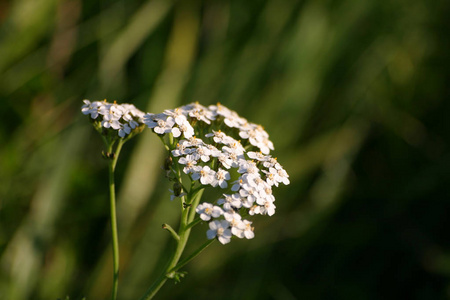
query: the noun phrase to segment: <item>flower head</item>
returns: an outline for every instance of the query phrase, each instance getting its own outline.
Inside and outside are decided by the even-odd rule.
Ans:
[[[191,189],[198,190],[211,187],[220,189],[222,197],[209,200],[197,206],[195,210],[201,220],[209,222],[208,239],[216,238],[223,244],[230,242],[231,236],[250,239],[254,237],[254,229],[250,220],[246,220],[243,216],[264,215],[272,216],[275,212],[275,197],[272,192],[272,187],[278,187],[280,183],[289,184],[289,176],[276,159],[269,154],[274,148],[267,132],[262,126],[250,122],[233,111],[220,104],[205,107],[196,102],[174,109],[167,110],[159,114],[145,114],[144,123],[161,137],[172,157],[174,162],[184,166],[171,172],[179,181],[183,172],[191,182]],[[86,113],[95,113],[95,107],[86,104]],[[189,190],[185,191],[189,196]]]
[[[105,101],[90,101],[85,99],[81,109],[82,113],[85,115],[89,115],[93,122],[95,128],[101,133],[107,135],[113,134],[115,138],[128,138],[142,131],[145,117],[144,113],[131,104],[123,103],[125,104],[109,103]]]

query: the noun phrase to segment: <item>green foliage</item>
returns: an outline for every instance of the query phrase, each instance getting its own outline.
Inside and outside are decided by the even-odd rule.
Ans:
[[[70,294],[72,299],[107,299],[111,288],[107,163],[101,159],[102,141],[80,113],[83,98],[133,103],[143,111],[158,112],[195,101],[207,106],[219,102],[256,123],[264,125],[275,145],[275,154],[291,176],[291,185],[276,191],[277,213],[272,217],[255,221],[255,240],[211,246],[185,268],[190,273],[174,288],[170,282],[160,290],[163,299],[447,299],[450,285],[448,196],[450,123],[447,119],[450,108],[448,84],[450,77],[448,20],[449,4],[444,1],[354,1],[350,0],[180,1],[152,0],[147,1],[25,0],[0,3],[0,287],[0,299],[53,299]],[[117,165],[118,219],[122,258],[119,299],[138,299],[164,267],[168,247],[173,247],[173,237],[160,227],[162,223],[176,224],[178,209],[168,199],[171,186],[164,177],[164,152],[157,137],[145,132],[126,144]],[[195,246],[204,239],[204,229],[191,237]]]

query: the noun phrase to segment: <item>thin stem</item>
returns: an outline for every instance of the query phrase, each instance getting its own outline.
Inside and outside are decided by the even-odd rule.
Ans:
[[[117,299],[118,284],[119,274],[119,247],[118,236],[117,223],[116,210],[115,187],[115,177],[114,179],[115,168],[119,154],[123,144],[123,140],[119,140],[115,153],[111,157],[108,162],[109,170],[109,179],[110,201],[110,218],[112,239],[113,261],[113,283],[111,299],[113,300]],[[109,154],[113,154],[113,143],[109,143],[107,146],[107,150]]]
[[[186,227],[188,229],[193,227],[202,221],[202,219],[198,218],[188,224]]]
[[[196,208],[198,205],[201,198],[203,194],[204,188],[197,190],[196,191],[192,200],[190,203],[191,205],[191,207]],[[195,209],[192,209],[189,213],[188,221],[187,224],[191,223],[194,220],[195,216]]]
[[[116,214],[115,195],[114,172],[113,164],[110,161],[109,168],[109,175],[110,181],[109,179],[110,197],[110,211],[112,240],[113,254],[113,282],[112,295],[111,299],[115,300],[117,297],[118,284],[119,268],[119,251],[118,240],[117,227]]]

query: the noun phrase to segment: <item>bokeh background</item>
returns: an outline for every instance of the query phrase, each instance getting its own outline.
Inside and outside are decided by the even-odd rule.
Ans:
[[[163,299],[450,299],[450,181],[449,124],[450,68],[449,1],[306,0],[224,1],[117,0],[109,1],[66,0],[19,0],[0,3],[0,299],[20,300],[25,299],[108,299],[112,282],[106,162],[101,158],[103,142],[80,111],[83,98],[133,103],[142,110],[156,113],[195,101],[205,105],[220,102],[255,123],[264,125],[276,147],[273,153],[290,174],[291,185],[275,190],[277,213],[272,217],[255,218],[256,239],[235,241],[225,246],[215,243],[184,269],[189,273],[178,285],[168,281],[157,297]],[[171,245],[169,234],[160,228],[163,221],[176,226],[179,206],[168,200],[169,183],[162,177],[163,146],[149,130],[125,145],[117,169],[119,229],[121,260],[120,299],[139,299],[162,268]],[[186,253],[205,239],[205,226],[195,229]]]

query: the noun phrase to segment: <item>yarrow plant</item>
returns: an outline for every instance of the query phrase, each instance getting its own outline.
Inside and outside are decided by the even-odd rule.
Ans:
[[[159,114],[143,113],[130,104],[121,105],[98,101],[92,102],[84,100],[85,104],[82,108],[82,112],[94,119],[94,126],[104,137],[107,147],[114,141],[119,141],[119,145],[142,130],[144,124],[160,137],[167,151],[167,157],[164,166],[167,178],[172,181],[171,200],[179,199],[181,210],[180,226],[177,232],[168,224],[163,225],[172,235],[177,244],[167,268],[147,291],[142,299],[151,299],[169,277],[178,280],[185,274],[177,271],[195,257],[215,240],[227,245],[233,238],[250,239],[255,237],[254,228],[250,219],[255,215],[263,215],[272,216],[275,212],[275,198],[272,192],[273,187],[289,184],[289,176],[280,163],[269,153],[275,148],[268,135],[262,126],[249,122],[235,112],[220,104],[205,107],[197,102],[173,109],[168,109]],[[207,241],[196,251],[180,262],[180,259],[193,227],[202,222],[208,222],[206,234]],[[218,197],[210,201],[200,201],[205,188],[218,189]],[[115,166],[118,153],[113,154],[109,147],[105,157],[112,157]],[[110,187],[110,194],[114,193],[114,179]],[[112,296],[117,293],[117,286]],[[115,283],[118,276],[114,276]]]
[[[115,188],[115,183],[114,176],[116,164],[121,150],[124,143],[131,138],[144,130],[145,126],[143,122],[144,113],[131,104],[125,104],[109,103],[105,101],[107,100],[90,102],[89,100],[85,100],[81,110],[84,115],[89,115],[91,121],[94,127],[101,135],[106,147],[106,152],[103,152],[103,156],[108,159],[109,175],[110,209],[113,255],[113,278],[112,299],[117,299],[119,272],[119,250],[116,211]]]

